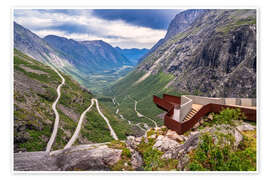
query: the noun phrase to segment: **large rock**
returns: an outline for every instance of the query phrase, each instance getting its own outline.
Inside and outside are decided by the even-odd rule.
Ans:
[[[136,151],[132,154],[131,161],[132,168],[136,169],[142,166],[143,164],[143,160],[139,153]]]
[[[159,150],[159,151],[163,151],[163,152],[167,151],[171,149],[173,149],[179,146],[180,144],[174,140],[172,140],[165,136],[161,135],[160,134],[156,140],[156,142],[153,146],[153,148],[155,148]]]
[[[176,143],[178,142],[171,140],[169,142],[167,137],[159,136],[158,139],[153,147],[156,148],[161,151],[165,152],[162,156],[163,159],[181,159],[185,153],[190,151],[191,150],[196,148],[198,144],[199,140],[199,137],[200,133],[198,132],[192,132],[186,141],[182,144]]]
[[[235,139],[234,146],[235,144],[236,148],[243,139],[243,136],[242,135],[239,131],[235,129],[234,131],[234,135],[233,133]]]
[[[177,164],[177,169],[182,170],[184,170],[185,166],[188,164],[189,160],[189,157],[186,153],[179,161],[178,166]]]
[[[175,131],[169,130],[168,130],[166,134],[167,137],[173,140],[175,140],[179,142],[181,142],[185,140],[182,136],[178,135]]]
[[[256,129],[256,127],[247,123],[243,123],[235,128],[237,128],[237,130],[242,131],[252,131]]]
[[[121,158],[122,150],[109,148],[107,145],[99,144],[93,145],[84,145],[72,147],[68,149],[64,150],[55,151],[50,155],[44,152],[39,152],[15,153],[14,158],[14,171],[56,171],[79,170],[110,170],[110,166],[111,166],[118,162]]]
[[[220,125],[216,125],[210,128],[206,128],[201,131],[203,133],[208,133],[214,137],[214,143],[217,144],[220,142],[217,136],[217,132],[219,135],[220,133],[226,135],[232,135],[235,141],[234,140],[234,145],[236,148],[243,139],[243,137],[242,135],[237,128],[235,128],[232,126],[226,124],[222,124]],[[225,141],[222,143],[226,144],[229,143],[229,138],[228,140],[225,136],[223,139]]]

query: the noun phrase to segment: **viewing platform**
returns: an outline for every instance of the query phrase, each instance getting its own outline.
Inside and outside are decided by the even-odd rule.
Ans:
[[[212,112],[217,113],[226,108],[239,109],[243,112],[246,117],[246,120],[252,121],[256,121],[256,99],[248,98],[217,98],[205,97],[189,95],[184,95],[180,97],[166,94],[163,94],[163,99],[153,95],[153,100],[156,105],[167,112],[164,117],[164,123],[168,128],[173,130],[177,132],[178,134],[182,134],[192,128],[195,124],[199,122],[202,117]]]

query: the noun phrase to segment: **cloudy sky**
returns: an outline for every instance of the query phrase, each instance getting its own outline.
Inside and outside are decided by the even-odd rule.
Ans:
[[[175,15],[182,11],[181,10],[169,9],[155,9],[151,10],[141,9],[131,9],[127,10],[121,9],[112,9],[114,10],[106,9],[89,10],[79,9],[73,10],[59,9],[14,9],[14,20],[18,23],[29,29],[41,37],[51,34],[79,40],[103,40],[114,46],[118,46],[122,48],[151,48],[157,41],[165,36],[167,27]]]

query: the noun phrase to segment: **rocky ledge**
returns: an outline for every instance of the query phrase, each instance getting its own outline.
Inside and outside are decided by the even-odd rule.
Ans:
[[[126,141],[114,141],[106,143],[83,145],[75,146],[65,150],[54,151],[49,154],[44,152],[37,152],[15,153],[14,156],[14,171],[61,171],[84,170],[92,170],[96,171],[105,170],[190,170],[187,166],[190,162],[191,157],[194,152],[202,142],[203,135],[207,134],[212,136],[215,145],[222,146],[233,142],[233,148],[237,149],[244,140],[247,132],[253,132],[253,138],[256,138],[256,128],[254,125],[241,121],[239,121],[233,125],[225,124],[217,124],[210,126],[199,126],[188,132],[182,135],[178,135],[177,133],[166,128],[165,126],[154,129],[150,129],[141,137],[128,136]],[[232,137],[232,141],[227,137]]]

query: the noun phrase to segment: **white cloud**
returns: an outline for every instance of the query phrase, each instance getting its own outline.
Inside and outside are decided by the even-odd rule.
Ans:
[[[15,21],[24,26],[28,28],[37,34],[42,37],[52,34],[65,37],[70,38],[77,40],[103,40],[109,43],[114,46],[119,46],[122,48],[151,48],[157,41],[165,36],[166,30],[160,30],[129,24],[123,21],[119,20],[110,21],[95,17],[91,13],[91,11],[81,10],[77,10],[73,15],[56,12],[42,12],[35,10],[15,10]],[[73,24],[77,26],[81,26],[88,29],[83,33],[75,32],[68,32],[60,28],[56,29],[52,29],[53,26],[59,26],[66,24]]]

